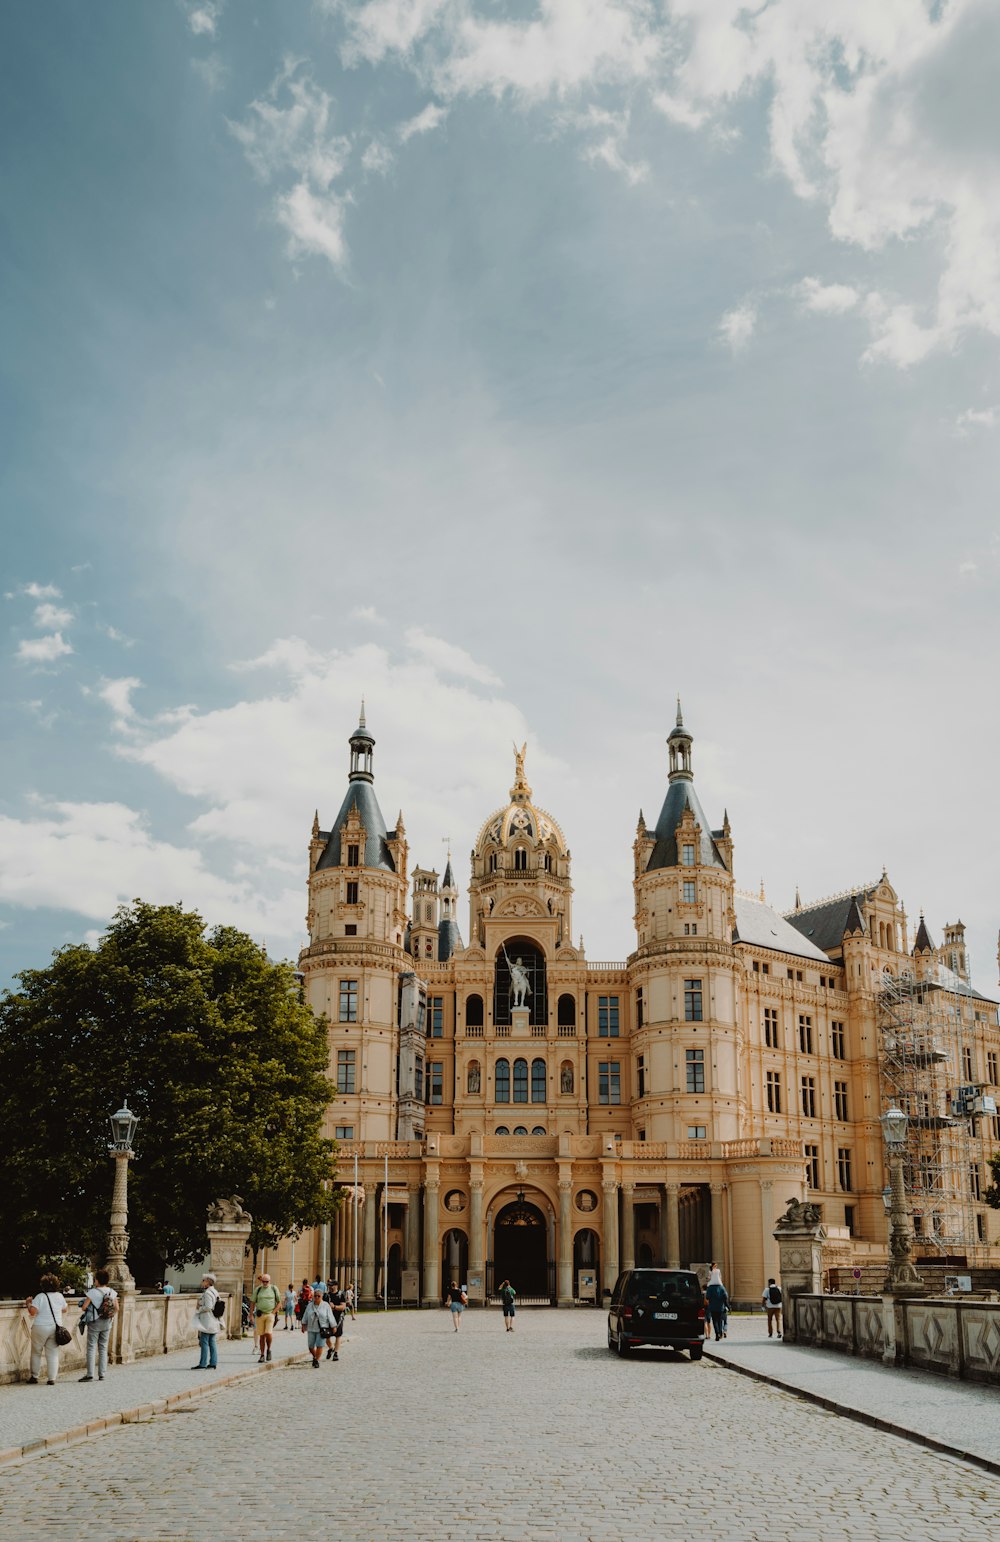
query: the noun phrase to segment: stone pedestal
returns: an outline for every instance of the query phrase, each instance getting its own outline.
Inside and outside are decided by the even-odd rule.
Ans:
[[[779,1249],[779,1275],[784,1307],[784,1338],[793,1342],[796,1335],[795,1297],[799,1295],[818,1295],[822,1293],[822,1247],[827,1233],[819,1220],[818,1206],[793,1199],[788,1204],[786,1214],[777,1221],[773,1234]]]
[[[208,1208],[207,1229],[209,1252],[208,1271],[215,1275],[217,1291],[229,1298],[226,1325],[227,1337],[240,1338],[242,1331],[242,1299],[246,1250],[252,1225],[252,1218],[237,1195],[227,1200],[219,1200]]]
[[[530,1023],[530,1012],[528,1007],[512,1007],[511,1012],[511,1021],[512,1031],[515,1036],[528,1035]]]

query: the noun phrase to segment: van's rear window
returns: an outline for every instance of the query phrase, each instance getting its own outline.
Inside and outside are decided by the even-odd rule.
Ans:
[[[697,1276],[687,1272],[638,1270],[633,1275],[629,1285],[628,1298],[631,1303],[647,1300],[663,1300],[670,1298],[676,1301],[698,1303],[702,1301],[702,1292]]]

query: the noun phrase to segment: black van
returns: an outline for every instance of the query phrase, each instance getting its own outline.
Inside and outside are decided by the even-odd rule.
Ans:
[[[697,1274],[692,1271],[661,1268],[636,1268],[622,1273],[618,1278],[611,1300],[608,1321],[608,1346],[623,1356],[634,1346],[644,1345],[688,1350],[691,1360],[700,1360],[703,1354],[705,1317],[703,1290]]]

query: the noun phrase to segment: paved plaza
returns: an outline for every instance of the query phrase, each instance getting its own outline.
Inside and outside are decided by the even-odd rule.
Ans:
[[[302,1359],[93,1439],[0,1470],[0,1516],[7,1534],[33,1542],[98,1534],[112,1542],[216,1542],[239,1538],[436,1539],[507,1542],[541,1538],[578,1539],[824,1539],[940,1539],[960,1528],[991,1527],[1000,1508],[1000,1477],[816,1407],[710,1361],[645,1352],[620,1360],[606,1349],[605,1319],[599,1311],[522,1311],[514,1335],[505,1334],[497,1312],[468,1312],[457,1336],[445,1312],[365,1315],[351,1325],[343,1359],[313,1372]],[[66,1395],[66,1407],[88,1388],[0,1388],[2,1407],[29,1410]],[[721,1349],[760,1338],[761,1321],[739,1323]],[[143,1365],[116,1370],[108,1386],[161,1373],[163,1367]],[[248,1367],[249,1347],[226,1346],[235,1370]]]

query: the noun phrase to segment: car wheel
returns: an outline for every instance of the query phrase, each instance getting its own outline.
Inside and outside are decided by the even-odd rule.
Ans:
[[[702,1359],[703,1355],[703,1345],[697,1345],[691,1347],[689,1352],[691,1361],[698,1361]]]
[[[629,1343],[620,1330],[615,1347],[619,1357],[627,1357],[629,1350]]]
[[[607,1332],[608,1347],[610,1351],[615,1348],[615,1341],[610,1327],[609,1325]]]

